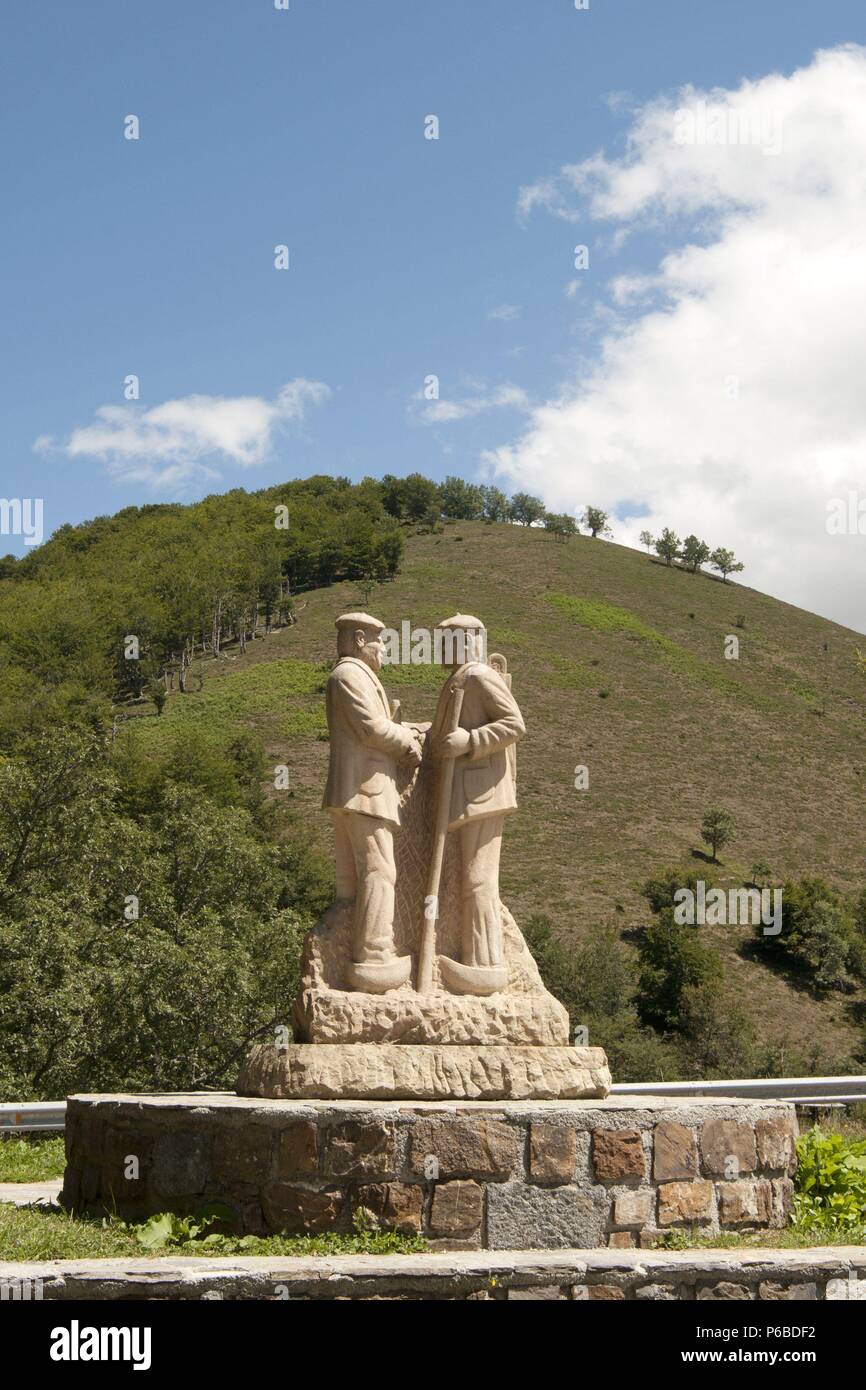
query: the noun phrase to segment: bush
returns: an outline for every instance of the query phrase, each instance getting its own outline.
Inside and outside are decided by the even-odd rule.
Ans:
[[[218,804],[197,787],[166,781],[150,791],[137,815],[125,814],[105,743],[96,736],[60,728],[0,762],[0,1093],[8,1100],[61,1096],[77,1090],[195,1089],[233,1084],[240,1061],[252,1040],[285,1023],[296,985],[303,932],[312,920],[298,890],[297,876],[314,896],[322,891],[314,870],[282,846],[268,842],[246,806]]]
[[[802,1229],[813,1229],[836,1233],[852,1229],[866,1224],[866,1141],[850,1142],[838,1134],[827,1134],[816,1126],[797,1141],[798,1168],[795,1181],[796,1193],[794,1222]]]
[[[746,1012],[735,999],[721,995],[715,983],[690,986],[683,990],[680,1009],[680,1025],[684,1044],[682,1048],[684,1067],[683,1074],[698,1078],[752,1076],[756,1056],[754,1027]]]
[[[808,876],[796,881],[787,881],[782,888],[782,932],[776,937],[764,936],[761,928],[757,928],[759,946],[763,951],[781,956],[808,974],[817,990],[851,990],[855,978],[866,978],[866,941],[857,928],[858,901],[852,908],[844,897],[818,876]]]
[[[679,889],[688,889],[696,893],[699,880],[705,882],[707,892],[716,884],[712,874],[706,870],[686,870],[674,868],[666,868],[658,871],[646,881],[641,890],[643,896],[647,898],[651,909],[655,913],[660,913],[666,908],[673,909],[675,905],[674,894]]]
[[[688,1025],[687,991],[702,986],[711,986],[718,991],[723,977],[721,958],[716,950],[702,942],[699,935],[700,928],[674,923],[672,911],[665,909],[658,919],[645,930],[639,944],[640,971],[636,1001],[639,1015],[643,1023],[665,1030],[683,1031]]]

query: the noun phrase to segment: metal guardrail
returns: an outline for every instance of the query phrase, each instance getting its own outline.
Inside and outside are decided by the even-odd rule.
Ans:
[[[66,1102],[25,1102],[0,1104],[0,1132],[9,1131],[15,1132],[30,1131],[63,1131],[65,1127]]]
[[[682,1081],[614,1084],[611,1088],[611,1096],[695,1098],[779,1099],[801,1105],[834,1106],[866,1102],[866,1075],[828,1078],[742,1079],[718,1081]],[[66,1102],[22,1102],[0,1104],[0,1132],[61,1131],[65,1129]]]
[[[652,1083],[625,1083],[613,1085],[610,1093],[617,1096],[647,1096],[658,1095],[674,1098],[703,1098],[780,1099],[803,1105],[866,1103],[866,1076],[823,1078],[816,1077],[794,1078],[774,1078]]]

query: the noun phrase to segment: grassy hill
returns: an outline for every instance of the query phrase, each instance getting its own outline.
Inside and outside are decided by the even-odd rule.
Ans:
[[[741,885],[755,860],[767,860],[775,880],[817,872],[847,892],[866,885],[866,727],[863,716],[866,686],[853,661],[858,634],[739,585],[669,567],[629,548],[581,537],[562,544],[542,530],[459,521],[434,534],[408,536],[402,572],[368,598],[350,583],[309,591],[297,625],[200,663],[201,691],[170,696],[162,716],[135,720],[128,736],[150,747],[192,728],[221,741],[243,726],[260,731],[271,763],[289,765],[293,806],[328,846],[329,826],[319,807],[328,759],[321,687],[334,653],[334,617],[346,608],[367,607],[388,624],[432,627],[455,609],[477,614],[488,626],[490,649],[506,653],[529,733],[519,751],[518,812],[507,827],[501,888],[518,921],[543,911],[565,940],[580,939],[594,921],[615,921],[625,941],[649,916],[639,888],[651,871],[668,863],[693,870],[704,862],[699,823],[709,805],[724,805],[738,821],[738,840],[721,854],[720,885]],[[701,928],[722,953],[729,983],[754,1016],[763,1043],[777,1048],[783,1072],[786,1056],[830,1073],[848,1069],[862,1040],[864,991],[818,997],[792,972],[769,966],[749,951],[750,927]],[[430,718],[443,674],[434,668],[389,667],[382,678],[409,717]],[[589,790],[574,789],[574,768],[589,767]],[[739,659],[725,659],[725,638],[739,638]]]

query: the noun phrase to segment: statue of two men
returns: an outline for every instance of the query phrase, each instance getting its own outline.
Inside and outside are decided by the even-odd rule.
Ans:
[[[381,621],[363,613],[346,613],[337,619],[338,659],[327,685],[327,713],[330,737],[330,766],[323,806],[331,812],[336,837],[337,899],[354,901],[352,958],[347,977],[353,989],[381,994],[406,982],[411,972],[411,957],[396,955],[394,944],[395,863],[393,838],[400,828],[397,763],[420,764],[424,733],[396,719],[378,675],[384,655]],[[443,980],[454,993],[487,994],[503,987],[507,979],[500,922],[499,863],[505,816],[516,808],[512,748],[526,732],[522,717],[505,678],[477,654],[483,651],[484,624],[472,616],[457,614],[440,624],[451,672],[443,687],[427,738],[439,765],[454,760],[447,829],[459,833],[461,860],[461,962],[439,957]],[[450,730],[457,690],[462,691],[457,728]]]

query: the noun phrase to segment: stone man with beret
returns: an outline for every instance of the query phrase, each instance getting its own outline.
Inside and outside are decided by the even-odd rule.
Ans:
[[[455,993],[490,994],[504,987],[507,977],[501,930],[499,887],[500,850],[506,816],[516,809],[513,747],[526,734],[522,716],[505,678],[483,659],[485,630],[479,619],[467,614],[456,614],[439,624],[445,641],[444,663],[453,669],[441,691],[436,712],[428,737],[438,759],[455,759],[448,828],[459,833],[462,862],[462,959],[459,963],[440,955],[440,967],[445,984]],[[464,691],[458,728],[452,733],[447,732],[455,689]]]
[[[352,962],[348,969],[348,983],[355,989],[379,994],[397,987],[410,977],[411,957],[397,957],[394,945],[395,882],[394,831],[399,827],[399,803],[396,782],[396,765],[403,760],[416,767],[422,758],[419,736],[409,727],[396,721],[379,676],[384,650],[381,634],[385,624],[368,614],[352,612],[337,617],[338,659],[327,683],[326,703],[330,740],[330,765],[323,805],[331,813],[336,839],[337,899],[354,901]]]

